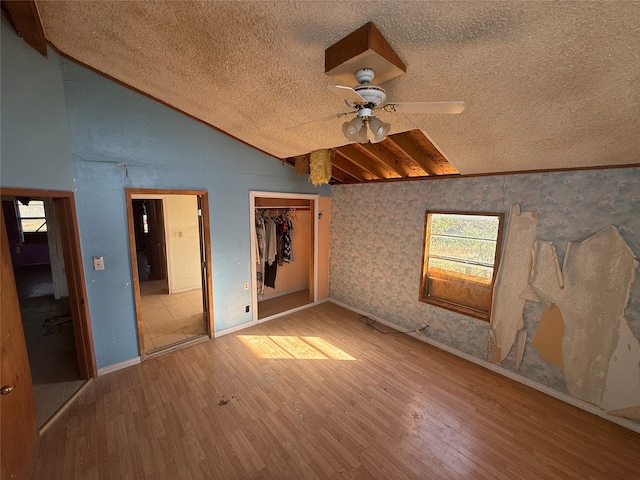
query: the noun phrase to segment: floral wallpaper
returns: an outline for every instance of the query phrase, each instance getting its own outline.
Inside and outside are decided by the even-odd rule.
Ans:
[[[510,206],[517,203],[523,211],[533,211],[538,215],[537,238],[554,243],[561,264],[568,241],[582,241],[610,225],[615,225],[636,256],[640,256],[640,168],[613,169],[512,175],[336,186],[332,188],[332,206],[330,266],[330,297],[409,329],[430,325],[425,334],[437,341],[484,360],[486,352],[488,323],[418,301],[421,270],[424,218],[426,210],[504,212],[507,220]],[[539,303],[527,302],[524,311],[525,329],[529,335],[518,374],[566,394],[561,368],[547,363],[531,344],[542,309]],[[625,313],[635,337],[640,339],[640,281],[635,281]],[[513,350],[500,366],[511,370],[516,370]]]

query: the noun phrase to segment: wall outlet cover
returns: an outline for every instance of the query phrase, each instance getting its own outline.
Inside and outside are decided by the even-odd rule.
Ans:
[[[98,271],[100,270],[104,270],[104,258],[102,257],[93,257],[94,270]]]

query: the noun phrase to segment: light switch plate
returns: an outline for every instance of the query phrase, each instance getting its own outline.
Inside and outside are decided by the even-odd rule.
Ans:
[[[98,271],[99,270],[104,270],[104,259],[101,255],[100,257],[93,257],[94,270]]]

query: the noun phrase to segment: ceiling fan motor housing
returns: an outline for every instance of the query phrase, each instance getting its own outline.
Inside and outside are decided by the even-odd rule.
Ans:
[[[363,118],[367,118],[372,116],[372,109],[365,106],[366,107],[359,108],[357,112],[357,116]]]
[[[370,104],[374,107],[378,106],[386,100],[386,94],[383,88],[374,85],[366,84],[362,84],[355,87],[354,86],[354,90],[366,100]]]
[[[355,71],[355,77],[359,84],[353,88],[355,91],[364,98],[371,107],[375,108],[386,100],[386,93],[383,88],[372,84],[371,83],[375,77],[375,71],[371,68],[363,68]]]

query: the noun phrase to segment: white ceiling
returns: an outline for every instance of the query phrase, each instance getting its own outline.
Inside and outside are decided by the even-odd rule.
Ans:
[[[636,1],[453,1],[380,1],[231,1],[37,2],[46,37],[62,52],[210,124],[280,159],[347,143],[342,135],[340,118],[289,132],[287,127],[345,110],[344,103],[325,88],[332,82],[324,73],[324,49],[372,20],[407,66],[407,74],[384,84],[389,99],[397,101],[432,101],[465,100],[468,108],[460,115],[378,114],[383,120],[392,122],[392,134],[419,127],[462,174],[640,163],[640,3]]]

